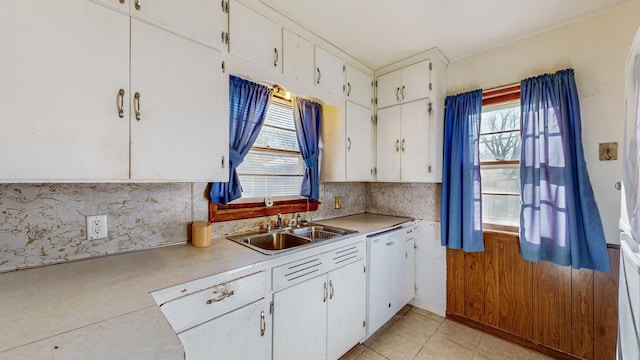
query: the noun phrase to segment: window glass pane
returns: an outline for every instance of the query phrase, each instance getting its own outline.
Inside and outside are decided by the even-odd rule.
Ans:
[[[488,223],[500,225],[512,226],[519,227],[520,202],[520,196],[496,195],[491,195],[483,194],[482,199],[483,223]]]
[[[489,135],[481,135],[479,147],[481,161],[518,160],[520,159],[521,144],[520,133],[519,131],[512,131],[510,132],[497,133]]]
[[[253,146],[256,147],[267,147],[276,149],[280,149],[292,151],[299,151],[299,147],[295,131],[282,130],[282,129],[265,126],[263,126],[260,133]]]
[[[300,155],[295,128],[291,103],[274,98],[268,108],[264,125],[256,141],[243,162],[238,168],[238,172],[243,190],[242,197],[288,196],[299,195],[304,167],[304,163]]]
[[[242,163],[238,168],[238,172],[240,176],[246,174],[291,175],[301,175],[304,169],[304,164],[300,154],[291,154],[279,152],[259,151],[255,150],[249,152]],[[272,179],[273,181],[277,181],[279,179]]]
[[[243,176],[241,182],[243,190],[243,197],[254,197],[275,196],[298,195],[300,191],[302,176],[286,177],[258,176]]]
[[[501,165],[481,166],[482,193],[506,193],[518,195],[520,192],[519,165]]]
[[[481,125],[480,130],[481,134],[512,130],[520,130],[520,107],[519,102],[513,104],[508,107],[485,111],[482,112],[481,119]]]

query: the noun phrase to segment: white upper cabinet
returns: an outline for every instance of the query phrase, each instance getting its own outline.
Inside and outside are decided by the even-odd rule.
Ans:
[[[366,107],[371,108],[372,106],[372,99],[373,93],[372,80],[371,76],[348,64],[346,67],[346,72],[345,95],[346,99],[354,102]]]
[[[344,83],[344,64],[343,60],[318,46],[315,46],[315,84],[323,90],[334,95],[342,96]]]
[[[228,120],[223,111],[223,75],[221,67],[221,54],[217,51],[183,39],[175,35],[132,18],[131,27],[131,90],[130,94],[131,108],[131,176],[132,180],[203,181],[225,181],[227,177],[226,156],[228,149]]]
[[[432,85],[430,79],[431,63],[427,60],[377,77],[377,104],[378,108],[383,108],[388,106],[410,102],[415,100],[429,97]]]
[[[235,0],[230,2],[229,27],[229,49],[230,53],[263,66],[274,70],[278,72],[282,72],[282,27],[275,22],[265,17]]]
[[[436,155],[432,153],[431,119],[428,98],[410,103],[378,110],[377,135],[377,180],[381,182],[437,182],[433,169]]]
[[[3,182],[38,181],[75,181],[128,180],[129,154],[128,86],[129,80],[129,17],[87,1],[2,1],[0,5],[0,71],[0,108],[2,112],[0,119],[0,178]],[[119,96],[119,88],[126,92],[124,99]],[[119,118],[118,106],[123,110]]]
[[[227,177],[228,128],[223,101],[223,77],[219,52],[89,1],[40,2],[5,2],[0,5],[0,45],[13,51],[1,52],[3,86],[0,90],[0,105],[5,113],[0,120],[4,130],[0,136],[0,150],[11,155],[0,158],[0,180],[9,182],[54,181],[84,182],[101,181],[225,181]]]
[[[307,85],[311,85],[314,80],[313,70],[314,60],[314,46],[311,42],[292,32],[287,29],[283,29],[283,60],[282,58],[283,73]]]
[[[214,48],[221,49],[226,46],[227,16],[228,2],[220,0],[177,1],[172,0],[94,0],[128,13],[132,16],[164,29]]]
[[[352,181],[356,182],[373,180],[374,157],[375,149],[373,140],[374,136],[370,109],[361,105],[347,101],[346,106],[346,132],[347,136],[346,141],[346,181]]]

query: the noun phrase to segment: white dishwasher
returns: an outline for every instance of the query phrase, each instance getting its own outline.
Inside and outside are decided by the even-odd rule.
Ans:
[[[367,282],[368,286],[367,299],[367,338],[394,316],[406,303],[404,298],[406,251],[407,227],[401,227],[392,230],[367,237]]]

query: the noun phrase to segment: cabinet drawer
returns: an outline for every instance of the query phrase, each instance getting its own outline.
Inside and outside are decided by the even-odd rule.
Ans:
[[[264,297],[266,292],[266,275],[264,271],[261,271],[218,284],[195,293],[168,302],[161,305],[161,309],[167,318],[176,333],[179,333],[204,322],[234,310]]]
[[[337,249],[329,253],[330,259],[329,263],[331,269],[351,263],[365,258],[366,254],[366,242],[360,242],[355,244]]]
[[[299,283],[327,272],[327,268],[324,253],[315,256],[306,258],[283,265],[273,268],[272,275],[272,287],[274,291]]]

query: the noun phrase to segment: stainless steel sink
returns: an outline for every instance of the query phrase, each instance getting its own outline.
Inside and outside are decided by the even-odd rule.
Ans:
[[[338,228],[322,225],[317,224],[313,224],[307,227],[295,228],[290,230],[291,233],[313,240],[311,241],[324,240],[329,239],[357,232],[357,231],[350,230]]]
[[[283,229],[273,232],[252,233],[227,237],[231,240],[246,246],[261,253],[270,255],[320,241],[325,240],[332,239],[358,232],[356,231],[339,228],[316,224],[312,224],[304,227]]]

